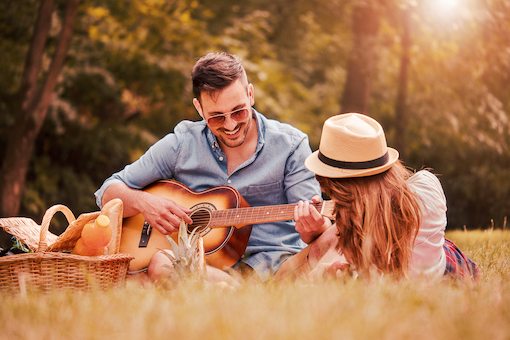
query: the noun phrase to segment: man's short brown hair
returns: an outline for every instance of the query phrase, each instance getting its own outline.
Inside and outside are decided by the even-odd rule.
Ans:
[[[193,68],[192,73],[193,93],[195,98],[196,98],[200,101],[202,92],[211,93],[224,89],[238,79],[242,80],[246,87],[248,84],[246,73],[239,57],[235,55],[223,52],[216,52],[214,53],[210,53],[200,58]]]

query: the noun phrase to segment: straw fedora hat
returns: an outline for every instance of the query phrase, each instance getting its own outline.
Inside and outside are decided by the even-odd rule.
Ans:
[[[347,113],[334,116],[325,121],[322,132],[319,149],[306,159],[305,166],[311,171],[320,176],[332,178],[365,177],[381,173],[387,170],[397,161],[399,154],[397,150],[387,147],[385,135],[381,125],[375,120],[365,115],[358,113]]]

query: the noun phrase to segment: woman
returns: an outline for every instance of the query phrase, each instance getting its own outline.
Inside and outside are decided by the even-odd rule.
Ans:
[[[439,180],[429,171],[423,170],[414,173],[406,169],[398,159],[398,151],[387,146],[384,132],[380,124],[368,116],[356,113],[348,113],[332,117],[325,122],[318,151],[307,158],[305,164],[308,169],[315,173],[324,193],[335,202],[334,211],[337,241],[335,246],[339,257],[334,262],[327,262],[330,269],[355,267],[358,273],[368,275],[374,273],[394,275],[399,278],[425,276],[438,279],[444,275],[476,279],[479,275],[479,268],[450,241],[444,238],[446,223],[446,199]],[[307,203],[300,202],[297,209],[296,228],[301,234],[310,226],[316,225],[317,221],[323,217]],[[309,247],[308,270],[319,267],[324,260],[324,244],[335,244],[320,239],[332,230],[328,230]],[[298,267],[290,259],[287,266]],[[312,261],[310,256],[313,252],[313,259],[320,255],[318,260]]]

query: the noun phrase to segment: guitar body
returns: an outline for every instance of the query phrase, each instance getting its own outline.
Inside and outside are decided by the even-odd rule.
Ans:
[[[227,186],[219,186],[200,192],[196,192],[173,180],[161,180],[145,188],[146,192],[169,199],[192,211],[190,217],[194,220],[192,225],[187,229],[198,227],[203,238],[204,248],[207,264],[221,269],[225,269],[235,264],[243,255],[249,240],[252,226],[248,224],[242,227],[208,228],[209,219],[213,211],[245,207],[250,206],[235,189]],[[170,249],[170,245],[164,235],[147,225],[142,214],[124,218],[121,239],[120,252],[132,255],[134,259],[130,262],[129,273],[135,273],[146,269],[152,256],[161,249]],[[177,242],[178,232],[169,235]]]

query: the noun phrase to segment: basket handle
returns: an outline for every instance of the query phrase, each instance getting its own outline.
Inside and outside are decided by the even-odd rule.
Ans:
[[[63,213],[67,219],[69,223],[71,223],[76,220],[75,216],[69,208],[63,205],[59,204],[51,207],[46,211],[43,217],[41,225],[40,237],[39,246],[37,252],[43,252],[49,247],[46,241],[47,235],[51,221],[55,213],[59,211]]]

